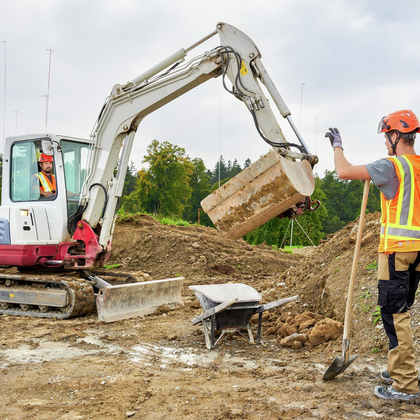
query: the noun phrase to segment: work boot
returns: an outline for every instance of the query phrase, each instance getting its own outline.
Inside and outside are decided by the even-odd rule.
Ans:
[[[420,393],[412,394],[410,394],[398,391],[391,385],[387,386],[389,387],[379,386],[375,387],[375,388],[374,392],[376,396],[383,399],[387,399],[400,400],[407,401],[416,398],[420,396]]]
[[[388,371],[389,370],[384,370],[386,371],[382,371],[380,375],[381,379],[387,383],[388,384],[392,384],[394,380],[391,377]]]
[[[392,384],[394,380],[393,380],[388,371],[389,370],[385,370],[381,372],[380,376],[383,381],[388,384]],[[420,374],[418,378],[420,384]]]

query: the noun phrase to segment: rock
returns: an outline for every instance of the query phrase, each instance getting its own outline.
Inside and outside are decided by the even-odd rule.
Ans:
[[[358,230],[358,224],[355,224],[351,231],[350,235],[349,235],[348,239],[351,244],[354,244],[356,242]]]
[[[335,321],[329,318],[327,318],[318,322],[310,332],[308,336],[309,342],[313,345],[318,345],[324,342],[337,339],[341,335],[343,331],[343,324],[337,321]]]
[[[283,324],[280,329],[280,335],[283,337],[285,337],[289,336],[294,333],[297,333],[297,329],[296,327],[291,325],[286,322],[286,323]]]
[[[293,342],[291,347],[294,349],[299,349],[303,347],[303,343],[298,341],[295,341]]]
[[[310,312],[304,312],[304,313],[297,315],[295,319],[294,325],[297,327],[298,331],[300,331],[311,326],[315,324],[314,314]]]
[[[343,239],[340,243],[340,247],[341,251],[344,251],[350,248],[351,244],[349,239]]]
[[[363,247],[369,245],[378,241],[377,236],[372,232],[368,232],[363,238],[361,242],[361,247]]]
[[[174,334],[170,335],[166,338],[170,341],[180,341],[180,339],[178,335]]]
[[[286,347],[301,348],[306,341],[308,341],[308,336],[305,334],[301,334],[295,333],[282,339],[280,342],[281,345]],[[294,344],[299,342],[299,345]]]

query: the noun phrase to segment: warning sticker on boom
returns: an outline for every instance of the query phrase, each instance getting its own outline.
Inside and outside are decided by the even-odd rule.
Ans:
[[[241,64],[240,72],[242,76],[245,76],[248,72],[247,68],[243,60]]]

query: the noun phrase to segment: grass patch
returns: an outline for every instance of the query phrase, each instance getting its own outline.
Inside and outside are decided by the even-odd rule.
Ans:
[[[153,218],[157,220],[161,223],[165,225],[185,226],[191,226],[192,224],[182,219],[174,217],[169,217],[165,216],[165,217],[154,215]]]
[[[116,269],[122,266],[120,265],[122,264],[114,264],[112,265],[106,265],[103,267],[105,270],[109,270]]]
[[[381,314],[380,307],[376,305],[375,310],[372,315],[373,317],[373,325],[376,325],[381,319]]]
[[[377,271],[378,267],[378,263],[375,259],[375,261],[367,265],[365,269],[368,271],[372,272]]]
[[[158,214],[150,214],[146,212],[141,212],[135,213],[125,212],[123,208],[118,209],[118,219],[121,221],[126,221],[131,220],[139,216],[143,215],[147,215],[165,225],[187,226],[191,226],[196,225],[180,218],[176,216],[166,216]]]

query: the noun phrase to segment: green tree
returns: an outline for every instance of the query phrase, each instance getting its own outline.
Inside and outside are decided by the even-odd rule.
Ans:
[[[135,189],[136,187],[136,183],[138,175],[137,169],[135,167],[133,162],[131,161],[129,166],[127,168],[126,176],[124,184],[123,192],[123,196],[127,196],[131,194]]]
[[[355,180],[349,181],[342,180],[338,178],[335,171],[326,171],[322,183],[322,188],[326,196],[325,205],[328,212],[328,217],[323,222],[323,228],[326,234],[335,232],[343,227],[348,223],[356,219],[360,213],[361,204],[363,193],[363,182]],[[373,212],[380,211],[380,193],[376,186],[371,183],[369,197],[367,207],[367,212]]]
[[[182,217],[185,205],[191,197],[192,190],[189,184],[192,175],[194,171],[194,166],[189,159],[185,152],[186,150],[167,141],[160,143],[154,139],[147,149],[148,154],[144,156],[143,163],[149,163],[149,170],[143,169],[139,171],[135,190],[129,195],[125,201],[124,208],[127,211],[145,211],[151,213],[156,213],[164,215]]]
[[[185,219],[191,222],[198,222],[198,213],[201,201],[210,193],[211,189],[210,177],[203,161],[201,158],[196,158],[191,161],[194,166],[194,170],[190,180],[190,186],[192,193],[185,207],[184,214],[184,219]],[[212,224],[208,216],[202,211],[200,211],[200,224],[208,226]]]
[[[221,155],[215,166],[215,167],[212,173],[211,179],[211,183],[214,184],[218,184],[219,180],[219,174],[220,176],[220,180],[227,179],[225,178],[230,178],[230,175],[228,167],[222,155]],[[220,168],[220,173],[219,170],[219,166]]]
[[[239,164],[237,160],[238,159],[234,159],[233,164],[232,162],[231,168],[229,174],[231,178],[232,178],[242,171],[242,169]]]

